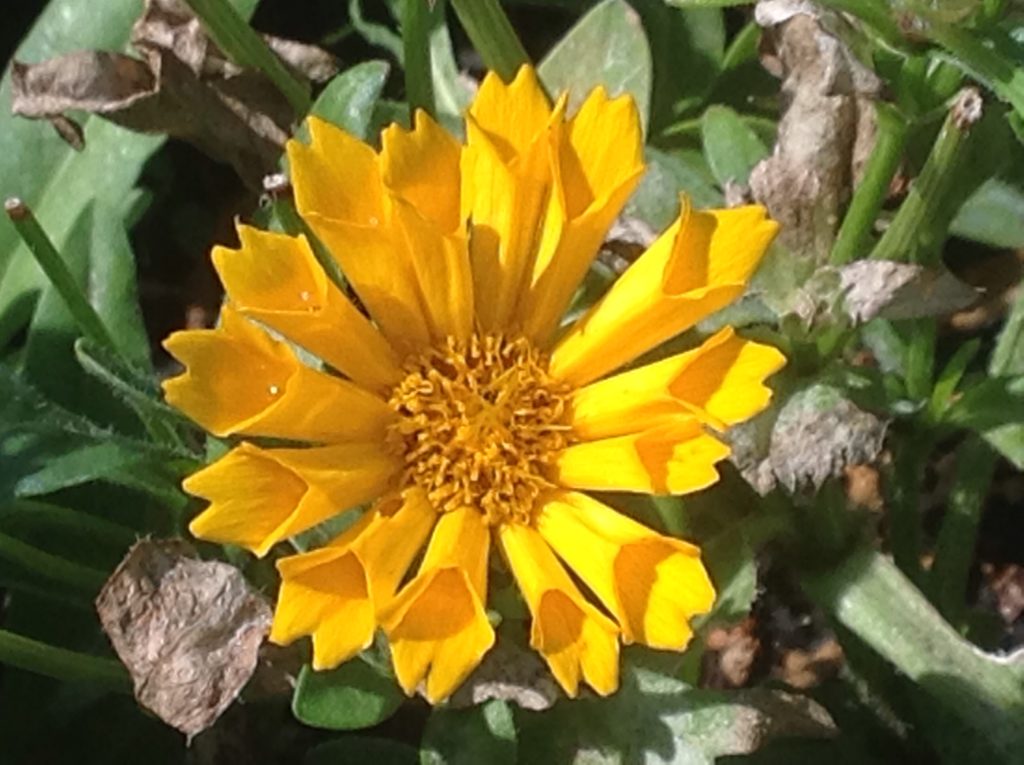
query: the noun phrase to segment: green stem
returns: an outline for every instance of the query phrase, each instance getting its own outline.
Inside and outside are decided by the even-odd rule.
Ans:
[[[443,2],[437,2],[431,9],[426,0],[404,0],[402,31],[406,93],[411,115],[415,114],[415,109],[422,109],[432,116],[436,114],[435,101],[432,82],[430,35],[434,18],[445,11]]]
[[[952,217],[937,212],[948,208],[948,198],[960,192],[956,187],[956,180],[967,153],[968,141],[973,134],[971,129],[980,116],[980,95],[974,89],[964,89],[955,100],[919,176],[915,179],[907,196],[884,235],[871,253],[871,258],[915,262],[923,264],[937,264],[940,246],[948,230]]]
[[[1024,730],[1019,722],[1024,705],[1024,669],[1020,661],[985,654],[966,641],[946,623],[922,594],[886,557],[871,549],[860,548],[839,564],[801,574],[801,584],[816,605],[850,630],[944,707],[978,732],[980,737],[1006,757],[1007,762],[1015,761],[1024,745]]]
[[[137,538],[136,532],[129,528],[79,510],[33,500],[18,499],[0,505],[0,526],[28,526],[47,530],[62,529],[93,542],[122,547],[129,547]]]
[[[131,681],[124,666],[116,661],[97,657],[53,646],[12,633],[6,630],[0,630],[0,663],[8,664],[17,668],[44,675],[63,681],[81,681],[94,683],[119,692],[131,693]]]
[[[286,98],[299,118],[309,111],[311,104],[309,87],[297,78],[257,32],[251,28],[232,6],[225,0],[186,0],[213,40],[228,58],[241,67],[260,70]]]
[[[996,464],[996,453],[980,438],[971,435],[960,447],[957,454],[956,476],[937,541],[934,562],[928,578],[929,590],[933,601],[946,618],[955,625],[961,620],[965,608],[967,580],[974,555],[981,513]]]
[[[20,566],[36,575],[63,585],[81,594],[91,597],[95,595],[103,585],[107,577],[103,572],[68,561],[58,556],[45,552],[12,537],[0,533],[0,560],[5,560]]]
[[[453,9],[471,41],[481,56],[487,68],[496,72],[507,83],[512,80],[521,66],[529,63],[529,57],[497,0],[451,0]]]
[[[855,190],[831,254],[831,262],[835,265],[847,264],[865,254],[874,224],[888,194],[891,182],[899,166],[907,140],[908,126],[906,121],[893,106],[879,102],[875,106],[878,129],[876,144],[865,166],[861,181]]]
[[[910,334],[908,340],[905,363],[906,373],[905,377],[908,396],[915,401],[925,401],[929,399],[933,388],[936,335],[936,322],[931,319],[919,319],[910,321]]]
[[[50,282],[60,296],[83,335],[116,354],[122,355],[99,315],[89,301],[65,262],[28,206],[18,198],[8,198],[5,202],[5,211],[23,241]]]
[[[916,582],[920,577],[920,558],[922,533],[919,505],[921,476],[931,450],[931,441],[918,433],[902,439],[902,448],[896,453],[888,505],[890,545],[895,563],[907,576]]]

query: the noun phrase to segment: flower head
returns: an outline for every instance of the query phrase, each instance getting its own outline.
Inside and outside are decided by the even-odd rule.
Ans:
[[[270,639],[282,644],[311,635],[314,668],[331,668],[369,646],[378,627],[388,635],[397,679],[410,694],[419,685],[435,703],[449,696],[481,660],[496,638],[485,611],[491,546],[497,548],[513,574],[532,617],[531,641],[567,693],[575,696],[582,681],[603,695],[617,689],[619,642],[682,651],[691,637],[690,618],[709,610],[715,594],[695,546],[664,537],[586,494],[587,489],[679,495],[712,485],[729,449],[715,434],[763,409],[771,396],[763,381],[785,363],[778,351],[723,330],[696,349],[614,374],[617,370],[739,296],[777,229],[759,206],[698,213],[684,203],[681,215],[578,321],[563,329],[559,323],[600,244],[643,172],[640,126],[632,100],[594,90],[571,117],[564,97],[551,105],[529,67],[509,85],[488,74],[466,119],[466,143],[461,144],[422,112],[411,130],[388,127],[379,152],[323,121],[310,117],[310,142],[290,141],[288,153],[298,212],[343,270],[352,294],[329,279],[306,239],[239,226],[239,249],[215,248],[212,258],[228,295],[218,328],[174,333],[165,345],[187,370],[165,384],[166,398],[215,435],[244,437],[227,455],[185,480],[185,490],[210,502],[189,527],[198,538],[241,545],[263,556],[277,543],[352,507],[369,505],[356,523],[322,549],[278,559],[282,583]]]

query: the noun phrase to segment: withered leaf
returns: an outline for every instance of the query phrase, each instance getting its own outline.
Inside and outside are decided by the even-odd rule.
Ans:
[[[454,708],[476,706],[494,699],[508,701],[524,709],[542,711],[551,707],[560,696],[559,690],[547,668],[534,651],[525,650],[510,640],[498,640],[493,649],[487,653],[480,665],[454,694],[450,702]]]
[[[12,112],[29,118],[51,120],[63,135],[68,133],[68,111],[79,110],[93,113],[134,131],[163,133],[192,143],[212,157],[231,164],[246,183],[257,190],[264,175],[273,172],[296,115],[290,105],[261,72],[243,69],[228,60],[207,35],[183,0],[146,0],[143,13],[133,27],[131,43],[142,59],[103,51],[77,52],[35,64],[12,63]],[[266,36],[267,43],[297,75],[309,81],[323,82],[338,71],[332,56],[316,47]]]
[[[269,629],[272,614],[266,601],[250,587],[237,569],[223,562],[198,560],[191,546],[180,540],[142,540],[133,546],[98,595],[96,606],[103,628],[132,677],[138,702],[190,738],[211,726],[237,696],[256,668],[259,649]]]
[[[756,165],[748,181],[754,198],[767,206],[773,218],[782,224],[779,242],[796,257],[823,264],[833,244],[843,208],[849,196],[853,178],[875,139],[873,99],[881,87],[876,76],[858,61],[842,36],[847,23],[840,15],[800,0],[763,0],[756,6],[755,17],[765,31],[762,62],[782,78],[786,109],[780,121],[777,142],[772,155]]]
[[[853,404],[839,389],[828,385],[814,384],[793,395],[782,408],[772,430],[769,452],[769,461],[774,475],[781,484],[791,491],[807,487],[817,490],[829,478],[843,475],[846,466],[873,463],[881,452],[887,426],[885,421]]]
[[[863,260],[844,266],[840,271],[840,280],[844,293],[845,310],[854,321],[865,322],[877,316],[889,319],[907,319],[949,315],[970,305],[977,299],[979,293],[944,269],[928,269],[920,265],[880,260]]]

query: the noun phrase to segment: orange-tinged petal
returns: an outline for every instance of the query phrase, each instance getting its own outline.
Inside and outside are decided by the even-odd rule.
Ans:
[[[374,225],[384,218],[384,194],[378,157],[371,147],[331,123],[311,115],[307,121],[311,140],[308,145],[296,139],[288,141],[286,147],[297,210],[308,221],[310,215],[360,225]]]
[[[299,440],[333,442],[380,438],[394,414],[383,400],[352,383],[314,370],[301,363],[285,343],[273,340],[262,330],[240,316],[228,306],[223,306],[220,327],[215,329],[176,332],[164,341],[164,347],[187,368],[184,373],[163,383],[166,400],[215,435],[246,434]]]
[[[451,233],[461,228],[460,211],[460,162],[461,148],[458,141],[425,112],[417,109],[415,113],[415,127],[410,132],[394,123],[382,132],[381,166],[384,184],[396,194],[412,204],[420,214],[434,222],[442,232]]]
[[[605,296],[572,327],[553,351],[550,370],[555,376],[581,386],[600,377],[686,329],[739,296],[777,231],[778,225],[765,217],[764,208],[757,206],[706,212],[693,212],[685,202],[679,219],[614,283]]]
[[[401,356],[430,344],[429,327],[411,260],[402,233],[391,220],[391,204],[389,199],[387,216],[370,225],[358,225],[309,213],[305,218],[319,238],[339,263],[346,277],[378,326]]]
[[[372,389],[388,388],[401,379],[402,375],[396,354],[388,342],[327,277],[304,236],[294,237],[239,225],[240,250],[215,247],[211,258],[235,309],[243,315],[260,321],[298,343],[355,381]]]
[[[643,171],[641,128],[635,106],[628,96],[609,100],[603,89],[596,89],[586,100],[580,110],[564,128],[551,131],[549,142],[553,167],[553,184],[530,285],[519,309],[519,317],[526,335],[541,345],[546,344],[595,256],[609,228],[642,177]]]
[[[473,329],[473,285],[466,239],[461,232],[445,234],[433,222],[422,217],[412,205],[402,200],[395,200],[395,214],[405,238],[405,245],[408,249],[419,284],[424,306],[432,336],[438,343],[450,336],[462,342],[467,340]]]
[[[498,539],[533,618],[531,629],[531,647],[541,653],[559,683],[570,697],[576,697],[581,678],[600,695],[608,695],[618,688],[618,630],[612,622],[584,599],[542,537],[533,528],[518,524],[504,524],[498,528]]]
[[[577,492],[557,492],[542,503],[537,519],[537,529],[541,536],[602,602],[620,624],[625,643],[638,642],[658,649],[683,650],[692,636],[690,618],[709,611],[714,601],[715,593],[696,547],[680,540],[660,535],[588,496]]]
[[[573,394],[570,419],[575,435],[586,441],[643,431],[670,417],[691,415],[720,431],[761,411],[771,399],[771,391],[763,381],[785,364],[785,357],[774,347],[745,340],[728,327],[708,339],[698,348],[591,384]]]
[[[465,508],[442,514],[436,526],[419,571],[412,581],[404,587],[381,615],[381,622],[389,639],[396,676],[405,692],[411,695],[419,684],[425,680],[425,695],[433,704],[448,697],[479,663],[493,644],[495,636],[484,609],[489,534],[482,517],[475,509]]]
[[[497,74],[489,72],[483,80],[468,115],[482,130],[498,151],[503,161],[508,163],[527,149],[547,126],[551,112],[551,106],[532,67],[522,65],[511,84],[505,84]]]
[[[384,500],[324,549],[280,559],[276,564],[283,580],[270,639],[279,644],[287,644],[302,636],[312,635],[314,650],[313,669],[330,669],[371,644],[377,624],[377,612],[387,603],[427,536],[437,515],[417,492],[411,492],[401,497]]]
[[[462,217],[472,222],[469,246],[474,280],[478,321],[483,330],[505,329],[510,322],[532,267],[533,259],[540,242],[543,213],[550,187],[552,169],[549,154],[549,133],[558,130],[566,103],[564,97],[556,105],[545,128],[511,158],[504,156],[483,128],[469,115],[467,119],[467,144],[462,155]]]
[[[581,489],[638,492],[657,494],[684,494],[706,488],[719,480],[715,464],[729,456],[730,448],[705,432],[695,418],[678,418],[644,432],[575,444],[567,448],[555,461],[555,479],[562,486]]]
[[[190,531],[196,537],[224,544],[238,544],[263,557],[277,542],[301,532],[347,509],[374,499],[387,489],[401,468],[401,462],[377,443],[346,444],[305,449],[263,449],[244,442],[217,461],[187,478],[182,486],[186,491],[209,501],[211,505],[190,522]]]

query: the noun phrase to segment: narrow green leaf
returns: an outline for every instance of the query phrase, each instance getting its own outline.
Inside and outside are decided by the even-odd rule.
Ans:
[[[19,568],[41,579],[51,581],[71,590],[91,597],[95,595],[103,585],[107,577],[106,573],[64,559],[4,534],[0,534],[0,558],[5,564]]]
[[[704,154],[712,171],[720,186],[730,182],[743,185],[747,183],[750,173],[754,166],[769,153],[767,147],[752,129],[746,125],[736,112],[725,106],[712,106],[705,111],[701,125]]]
[[[1024,247],[1024,188],[996,178],[989,178],[971,195],[961,207],[950,227],[951,234],[998,248],[1017,249]]]
[[[451,0],[452,7],[476,50],[480,55],[488,69],[495,71],[505,82],[510,82],[522,65],[529,63],[529,59],[520,41],[503,10],[499,0]]]
[[[364,17],[362,7],[362,0],[349,0],[348,7],[349,15],[353,26],[360,35],[369,43],[388,51],[400,64],[404,66],[404,51],[401,36],[388,26],[370,21]]]
[[[1021,290],[999,335],[989,363],[989,373],[994,376],[1013,375],[1024,375],[1024,290]]]
[[[17,195],[33,208],[45,225],[58,250],[63,251],[69,228],[89,200],[100,197],[119,205],[135,179],[143,161],[162,141],[160,137],[133,135],[93,117],[84,118],[87,149],[79,154],[62,141],[48,124],[17,117],[7,108],[0,110],[0,199]],[[139,6],[136,0],[110,0],[98,6],[71,0],[51,0],[13,56],[19,61],[36,62],[75,49],[95,48],[117,50],[124,46]],[[34,294],[46,283],[9,221],[0,217],[0,347],[24,322],[30,313]],[[0,85],[0,103],[9,104],[11,97],[9,68]]]
[[[0,662],[26,670],[52,677],[65,682],[74,681],[94,683],[119,692],[130,693],[131,682],[127,672],[120,662],[87,655],[39,642],[5,630],[0,630]]]
[[[538,74],[551,95],[568,92],[570,110],[578,106],[594,87],[603,85],[611,96],[627,93],[635,100],[645,132],[649,121],[652,80],[652,65],[650,49],[638,14],[624,0],[604,0],[589,12],[557,43],[540,64]]]
[[[432,5],[422,0],[403,0],[402,11],[402,31],[406,93],[406,100],[412,113],[417,109],[422,109],[432,116],[436,115],[431,63],[430,31],[443,16],[445,7],[443,2],[438,2]]]
[[[374,60],[360,63],[346,70],[331,80],[312,106],[311,113],[340,127],[356,137],[365,140],[369,138],[368,131],[374,107],[380,96],[391,67],[384,61]]]
[[[393,678],[383,675],[367,662],[357,658],[349,661],[335,670],[319,672],[306,665],[301,671],[292,701],[292,710],[298,720],[313,727],[337,730],[353,730],[371,727],[389,718],[398,708],[404,699],[404,695]]]

